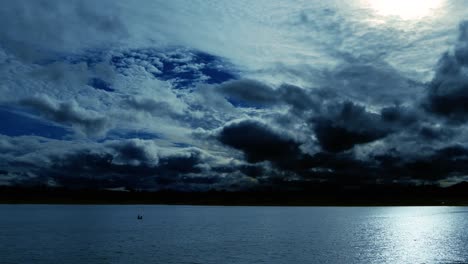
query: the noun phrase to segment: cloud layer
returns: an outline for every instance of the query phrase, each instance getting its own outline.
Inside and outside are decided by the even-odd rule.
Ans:
[[[339,2],[261,1],[222,1],[218,3],[203,1],[139,1],[135,5],[120,1],[73,1],[69,2],[20,0],[0,6],[0,21],[4,28],[0,34],[0,174],[0,185],[45,185],[75,188],[118,188],[153,190],[169,189],[191,191],[210,190],[301,189],[310,184],[329,182],[344,185],[393,183],[400,184],[450,184],[465,180],[468,169],[467,121],[468,115],[468,22],[462,22],[464,3],[447,0],[436,15],[406,22],[402,18],[382,16],[360,1]]]

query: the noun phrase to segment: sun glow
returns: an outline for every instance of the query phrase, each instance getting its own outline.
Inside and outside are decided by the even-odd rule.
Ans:
[[[368,0],[369,6],[376,11],[379,15],[386,16],[396,16],[402,19],[408,20],[415,19],[419,19],[428,16],[432,15],[436,10],[442,6],[444,0]]]

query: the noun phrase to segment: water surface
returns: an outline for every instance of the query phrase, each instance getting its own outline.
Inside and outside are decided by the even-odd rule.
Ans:
[[[0,264],[16,263],[197,263],[334,263],[468,263],[468,207],[238,207],[204,206],[124,205],[0,205]],[[137,220],[137,214],[143,214],[143,220]]]

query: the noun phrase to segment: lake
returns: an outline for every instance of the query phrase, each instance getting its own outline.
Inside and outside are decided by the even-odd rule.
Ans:
[[[131,205],[0,205],[0,264],[16,263],[154,263],[168,264],[173,263],[211,263],[215,264],[228,263],[369,263],[468,263],[468,207],[243,207],[199,206]],[[138,213],[143,216],[143,220],[137,220]]]

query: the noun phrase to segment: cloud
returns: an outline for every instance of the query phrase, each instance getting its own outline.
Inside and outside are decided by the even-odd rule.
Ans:
[[[55,158],[52,162],[52,166],[44,168],[39,174],[44,176],[50,177],[59,185],[74,188],[116,188],[123,187],[132,189],[153,190],[168,189],[185,190],[210,189],[211,185],[220,183],[223,179],[214,174],[207,174],[203,165],[208,162],[199,151],[192,149],[180,149],[171,154],[164,154],[159,147],[155,147],[157,152],[148,148],[149,141],[138,144],[135,140],[126,142],[110,142],[112,150],[104,149],[100,152],[89,150],[78,151],[69,155]]]
[[[137,5],[119,1],[34,1],[20,0],[0,6],[0,21],[5,28],[0,34],[0,116],[7,118],[9,127],[0,131],[0,175],[3,183],[43,183],[76,187],[199,190],[217,189],[234,190],[256,188],[301,188],[311,182],[333,182],[338,184],[422,181],[436,182],[440,179],[464,174],[467,109],[465,105],[468,83],[468,27],[466,22],[461,24],[455,47],[440,58],[431,83],[431,68],[439,51],[447,49],[453,33],[446,22],[421,21],[405,25],[393,19],[384,22],[355,3],[321,2],[267,3],[257,2],[246,9],[242,1],[224,1],[226,8],[200,1],[141,1]]]
[[[149,190],[168,189],[206,189],[211,188],[210,184],[219,184],[220,188],[228,188],[220,182],[231,177],[227,176],[222,178],[218,175],[210,172],[210,165],[216,166],[216,158],[206,154],[201,150],[189,147],[181,148],[169,148],[156,145],[153,140],[142,140],[138,139],[126,140],[112,140],[99,143],[55,140],[45,140],[39,137],[10,137],[0,136],[0,166],[5,175],[17,175],[11,178],[5,183],[12,184],[27,185],[48,184],[52,182],[57,186],[63,186],[71,188],[116,188],[123,187]]]
[[[428,153],[424,153],[414,157],[408,156],[402,156],[397,153],[390,153],[375,157],[380,163],[379,167],[385,177],[406,178],[418,179],[428,181],[434,181],[451,177],[452,176],[464,176],[468,171],[466,164],[468,160],[468,152],[466,148],[459,145],[452,145],[438,149],[434,149]]]
[[[245,79],[241,80],[230,81],[223,83],[218,89],[221,93],[227,96],[231,99],[236,101],[243,102],[249,104],[262,106],[263,105],[268,106],[277,103],[278,99],[275,91],[270,87],[265,84],[258,81]]]
[[[296,155],[299,151],[299,143],[276,132],[264,124],[254,121],[247,120],[228,125],[222,129],[219,135],[219,140],[224,144],[243,151],[246,155],[247,161],[256,162],[268,160],[275,160],[279,161],[291,155]]]
[[[114,156],[109,153],[94,153],[90,151],[85,150],[62,157],[58,158],[52,161],[53,166],[42,169],[38,174],[54,179],[59,185],[74,188],[113,188],[125,186],[128,187],[136,187],[140,181],[144,181],[148,177],[153,176],[153,168],[145,164],[140,165],[120,164],[113,162]]]
[[[241,79],[239,80],[229,81],[224,83],[219,86],[216,91],[222,94],[239,106],[270,107],[280,105],[286,105],[298,111],[302,111],[316,108],[320,104],[317,98],[318,91],[307,91],[300,87],[288,84],[282,84],[276,89],[259,81],[247,79]]]
[[[371,142],[384,137],[390,132],[381,119],[380,115],[367,112],[364,107],[356,105],[351,102],[345,102],[342,104],[335,104],[327,107],[328,112],[324,113],[315,120],[314,131],[319,143],[324,150],[334,152],[340,152],[351,148],[357,145]]]
[[[89,136],[97,136],[102,135],[109,129],[110,125],[106,118],[97,114],[97,113],[80,108],[75,101],[65,102],[56,102],[46,96],[39,97],[33,97],[21,100],[20,104],[33,110],[38,112],[43,117],[52,121],[65,125],[69,125],[79,132]]]
[[[467,74],[468,66],[468,22],[465,21],[460,24],[458,41],[453,52],[446,52],[440,59],[437,66],[435,76],[429,85],[427,97],[423,104],[428,111],[452,121],[465,121],[468,116],[468,106],[466,103],[468,99],[468,78]]]
[[[38,1],[20,0],[2,4],[0,8],[0,21],[3,29],[0,33],[0,46],[20,58],[28,60],[34,60],[43,57],[44,53],[73,52],[88,48],[93,48],[114,42],[126,35],[126,28],[120,19],[119,10],[109,1],[96,2],[92,1],[77,1],[73,0],[66,3],[57,0],[49,1],[40,0]]]
[[[423,91],[423,84],[405,76],[404,73],[380,59],[360,58],[355,55],[344,55],[345,62],[330,71],[326,71],[323,82],[325,83],[327,89],[333,91],[342,97],[355,102],[365,104],[369,104],[375,106],[384,106],[390,104],[399,104],[410,103],[421,95]]]
[[[222,143],[235,149],[240,150],[244,153],[247,161],[253,163],[268,161],[281,168],[286,169],[292,169],[300,163],[304,155],[300,148],[301,143],[287,135],[274,130],[268,126],[260,122],[252,120],[246,120],[230,124],[222,128],[218,136],[218,140]]]
[[[109,141],[108,146],[112,148],[115,152],[113,161],[118,163],[127,164],[137,165],[142,164],[157,164],[159,161],[159,155],[157,146],[155,145],[153,141],[144,140],[136,139],[130,140],[110,142]]]
[[[166,116],[181,114],[182,111],[176,111],[179,109],[173,109],[173,105],[166,101],[157,101],[153,99],[149,98],[145,98],[131,97],[132,98],[125,99],[123,103],[134,109],[138,111],[142,111],[157,115]]]

